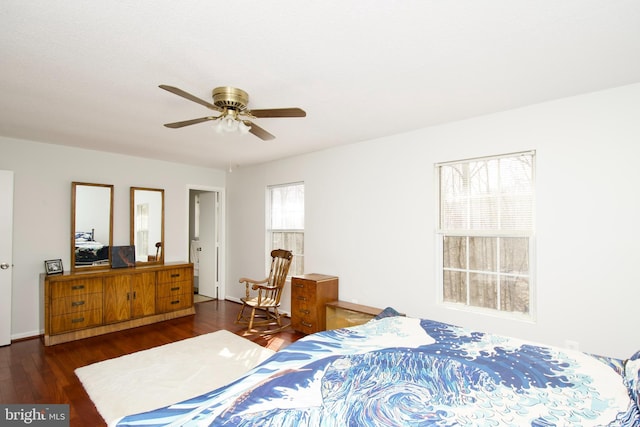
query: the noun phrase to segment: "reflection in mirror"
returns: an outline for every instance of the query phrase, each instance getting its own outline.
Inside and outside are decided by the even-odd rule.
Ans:
[[[110,268],[110,255],[109,248],[112,244],[113,204],[113,185],[72,182],[72,221],[71,228],[72,232],[71,241],[71,270],[83,269],[99,269]]]
[[[135,246],[135,253],[136,264],[164,263],[164,190],[138,187],[131,187],[130,192],[130,244]]]

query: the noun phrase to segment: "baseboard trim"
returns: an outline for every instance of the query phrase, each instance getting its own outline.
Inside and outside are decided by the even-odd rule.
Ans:
[[[42,331],[33,331],[16,334],[14,334],[10,336],[11,342],[18,341],[22,341],[30,339],[37,338],[43,335],[44,334],[44,330],[40,330]]]

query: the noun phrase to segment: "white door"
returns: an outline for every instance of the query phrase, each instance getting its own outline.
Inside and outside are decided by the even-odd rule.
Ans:
[[[8,345],[12,342],[10,337],[11,331],[12,266],[12,236],[13,226],[12,222],[13,214],[13,171],[0,171],[0,346]]]
[[[218,239],[217,222],[218,224],[218,197],[219,193],[211,191],[204,191],[199,193],[199,207],[200,211],[199,220],[199,237],[200,241],[199,264],[199,294],[213,298],[218,298],[218,268],[219,256],[217,243]]]

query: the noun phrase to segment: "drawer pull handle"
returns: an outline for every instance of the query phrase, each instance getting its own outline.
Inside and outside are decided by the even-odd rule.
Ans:
[[[72,307],[76,307],[81,306],[85,304],[85,301],[83,300],[81,301],[73,301],[71,304]]]
[[[76,318],[71,320],[71,323],[80,323],[85,321],[84,317],[79,317],[81,318]]]
[[[299,288],[303,288],[304,286],[304,285],[299,283],[295,283],[294,286]]]
[[[306,301],[307,299],[307,298],[302,296],[298,296],[297,299],[301,301]]]
[[[310,310],[300,310],[302,314],[306,314],[306,315],[310,314]]]
[[[170,304],[172,305],[179,304],[180,302],[180,300],[174,300],[173,302],[172,300]]]
[[[178,287],[173,287],[172,286],[171,291],[176,291],[180,290],[180,289],[179,285]]]
[[[314,325],[311,324],[309,323],[302,321],[304,322],[301,322],[303,326],[310,328]]]
[[[171,274],[171,278],[181,277],[180,276],[180,274],[178,273],[174,273],[176,274]]]
[[[81,290],[85,288],[85,286],[83,285],[75,285],[70,289],[75,290]]]

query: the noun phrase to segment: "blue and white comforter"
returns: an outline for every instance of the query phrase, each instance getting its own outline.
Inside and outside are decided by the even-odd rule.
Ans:
[[[128,416],[119,421],[118,426],[307,426],[504,426],[640,426],[640,414],[625,379],[622,360],[591,356],[580,352],[536,345],[525,341],[473,331],[434,321],[402,317],[387,317],[360,326],[309,335],[277,353],[235,382],[201,396],[147,413]]]

